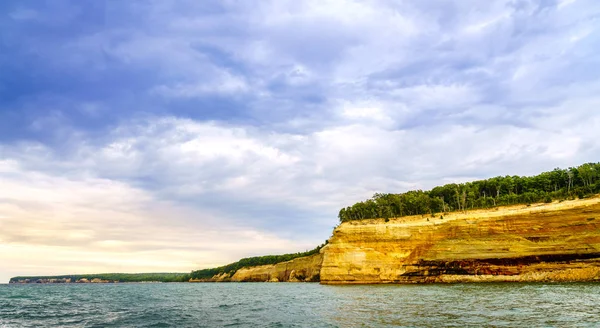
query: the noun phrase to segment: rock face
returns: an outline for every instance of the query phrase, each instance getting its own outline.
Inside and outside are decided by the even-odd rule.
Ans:
[[[323,254],[314,254],[316,255],[298,258],[293,260],[272,265],[266,265],[239,269],[231,278],[231,281],[240,282],[260,282],[273,281],[282,282],[319,281],[319,275],[323,258]]]
[[[410,217],[394,219],[386,223],[382,220],[366,220],[343,223],[335,229],[329,244],[322,249],[323,261],[320,273],[321,284],[385,283],[471,282],[486,281],[600,281],[600,197],[590,199],[528,206],[516,206],[488,211],[471,211],[466,214],[450,214],[443,217]]]

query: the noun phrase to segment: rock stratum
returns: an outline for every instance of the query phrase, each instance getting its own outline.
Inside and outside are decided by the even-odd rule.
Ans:
[[[322,251],[323,261],[320,273],[320,281],[324,284],[423,283],[452,282],[490,282],[519,281],[526,282],[549,281],[600,281],[600,197],[589,199],[527,206],[521,205],[486,211],[472,211],[433,217],[406,217],[385,222],[381,220],[367,220],[346,222],[337,227],[329,243]]]

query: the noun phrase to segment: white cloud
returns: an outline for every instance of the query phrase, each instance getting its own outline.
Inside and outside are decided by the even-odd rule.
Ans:
[[[577,0],[559,0],[558,3],[558,8],[561,9],[564,7],[565,7],[574,3]]]
[[[588,98],[588,101],[571,102],[536,112],[539,117],[516,117],[524,126],[515,125],[510,116],[493,124],[488,121],[503,116],[503,108],[471,109],[463,114],[464,124],[458,124],[459,120],[446,123],[425,124],[407,129],[389,128],[406,120],[386,117],[386,124],[362,116],[376,117],[384,114],[380,109],[360,108],[341,109],[347,120],[305,134],[285,133],[248,126],[196,121],[188,119],[160,118],[125,124],[115,129],[101,140],[83,140],[68,158],[59,159],[46,148],[29,154],[21,154],[20,149],[36,149],[40,147],[20,145],[16,148],[6,148],[7,155],[23,160],[35,170],[44,170],[49,160],[53,162],[49,173],[110,178],[93,182],[98,187],[71,195],[66,203],[79,204],[79,199],[106,199],[127,204],[142,197],[166,197],[172,201],[194,199],[197,207],[234,222],[248,222],[275,230],[306,224],[330,225],[336,221],[331,215],[339,207],[365,197],[376,191],[403,191],[407,185],[429,188],[448,176],[472,176],[487,177],[498,174],[531,174],[560,165],[572,165],[594,159],[599,149],[588,146],[600,124],[596,118],[585,117],[600,99]],[[318,217],[307,217],[278,221],[270,224],[256,216],[265,205],[273,215],[284,217],[297,210],[328,214]],[[123,189],[132,183],[144,185],[145,180],[153,181],[141,195],[139,189]],[[46,181],[31,174],[23,185],[14,187],[17,192],[33,181]],[[106,190],[118,187],[112,196],[95,195],[93,190]],[[227,213],[233,210],[246,211],[245,217],[230,217]],[[46,193],[37,195],[39,199],[53,199],[59,195]],[[483,123],[468,120],[469,116],[484,119]],[[22,194],[36,195],[35,191],[23,190]],[[240,208],[230,208],[228,204],[240,204]],[[486,119],[484,111],[492,112]],[[98,208],[111,207],[101,203]],[[111,181],[124,181],[113,185]]]
[[[384,109],[377,104],[365,104],[361,106],[361,104],[356,104],[348,103],[343,105],[341,113],[343,117],[351,120],[360,121],[377,121],[384,122],[392,119],[386,114]]]
[[[452,110],[459,113],[464,110],[474,105],[478,102],[478,93],[475,88],[467,85],[459,85],[455,84],[445,85],[431,85],[417,85],[406,88],[399,88],[391,91],[391,95],[398,97],[399,100],[407,104],[408,107],[416,109],[434,109],[435,111],[442,112],[448,110]]]

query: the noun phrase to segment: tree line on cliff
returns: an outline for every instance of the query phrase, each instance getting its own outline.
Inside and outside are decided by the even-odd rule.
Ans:
[[[500,176],[488,179],[458,184],[454,183],[436,187],[428,191],[416,190],[398,194],[386,193],[376,193],[372,198],[341,209],[338,216],[340,222],[377,218],[387,219],[413,215],[432,215],[457,211],[465,211],[471,209],[483,209],[506,205],[525,204],[580,198],[584,198],[590,195],[600,193],[600,163],[587,163],[576,167],[571,167],[567,169],[556,169],[533,176]]]
[[[190,278],[195,279],[209,279],[216,275],[220,275],[226,273],[233,276],[240,268],[264,265],[275,264],[292,260],[298,258],[316,254],[328,243],[326,242],[309,251],[279,255],[271,255],[254,257],[244,258],[238,261],[221,267],[191,271]]]

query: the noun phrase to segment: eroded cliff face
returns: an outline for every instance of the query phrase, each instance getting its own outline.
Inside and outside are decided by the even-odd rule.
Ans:
[[[522,205],[485,211],[472,211],[433,217],[418,216],[395,219],[388,222],[381,220],[366,220],[343,223],[334,230],[333,236],[319,254],[273,265],[242,268],[231,277],[224,274],[200,281],[278,282],[319,281],[325,284],[410,283],[447,282],[540,281],[600,281],[600,196],[591,199],[527,206]]]
[[[323,254],[314,254],[316,255],[298,258],[293,260],[272,265],[266,265],[239,269],[231,278],[231,281],[240,282],[263,282],[267,281],[276,282],[298,282],[303,281],[310,282],[319,281],[319,275],[323,258]]]
[[[321,284],[381,283],[469,282],[482,281],[600,281],[600,197],[590,199],[529,206],[517,206],[488,211],[473,211],[466,214],[452,214],[441,217],[409,217],[392,220],[386,223],[382,220],[368,220],[343,223],[334,230],[334,234],[322,251],[323,261],[320,273]]]

